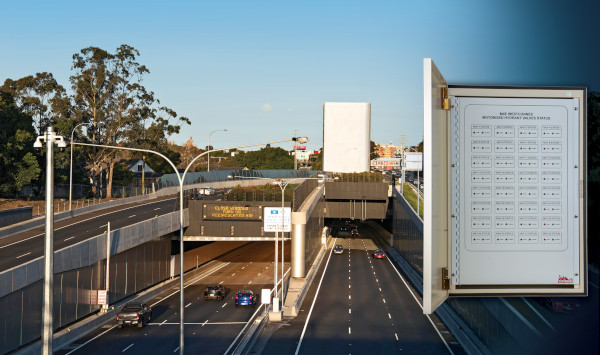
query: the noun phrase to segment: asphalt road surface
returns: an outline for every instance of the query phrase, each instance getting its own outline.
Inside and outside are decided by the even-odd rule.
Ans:
[[[273,288],[273,271],[274,247],[272,242],[252,242],[216,260],[220,268],[185,288],[185,352],[189,354],[223,354],[239,334],[255,312],[262,312],[262,307],[234,307],[234,300],[238,290],[252,290],[257,296],[262,288]],[[179,342],[179,295],[177,290],[167,293],[148,303],[153,309],[151,322],[143,328],[129,327],[118,329],[115,322],[111,322],[68,347],[57,354],[83,354],[87,355],[100,354],[172,354],[178,352]],[[208,284],[222,284],[226,289],[226,298],[221,301],[205,301],[203,295],[204,290]],[[286,270],[290,268],[287,262]],[[289,247],[286,252],[289,256]]]
[[[451,353],[451,348],[457,353],[462,353],[462,349],[455,343],[449,347],[431,319],[422,313],[422,309],[411,292],[404,284],[396,270],[387,259],[373,259],[372,254],[377,247],[370,238],[358,238],[338,238],[334,244],[341,244],[345,249],[343,254],[326,256],[323,279],[319,286],[321,274],[316,277],[297,318],[272,330],[268,340],[261,339],[255,348],[257,353],[268,354],[293,354],[298,350],[298,354],[392,354],[396,353],[437,354]]]
[[[140,202],[135,204],[125,205],[91,213],[57,222],[55,222],[54,239],[54,250],[56,251],[71,245],[101,234],[107,230],[107,222],[111,222],[111,229],[115,230],[119,228],[178,210],[177,198],[171,197]],[[42,256],[44,252],[44,226],[30,231],[14,235],[0,240],[0,272],[22,264]]]

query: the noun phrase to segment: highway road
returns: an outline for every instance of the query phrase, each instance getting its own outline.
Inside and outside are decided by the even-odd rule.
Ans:
[[[382,354],[405,353],[425,354],[464,353],[463,349],[455,341],[437,318],[425,316],[410,287],[405,284],[392,264],[386,259],[373,259],[372,254],[377,247],[367,234],[365,228],[359,228],[360,234],[358,238],[338,238],[334,244],[341,244],[345,249],[343,255],[329,254],[324,261],[323,272],[316,277],[303,304],[298,317],[281,326],[268,328],[255,347],[256,353],[269,354],[315,354]]]
[[[189,354],[223,354],[228,348],[256,312],[262,312],[262,307],[234,307],[235,294],[239,290],[251,290],[258,294],[262,288],[273,288],[273,271],[274,247],[272,242],[252,242],[225,255],[210,264],[212,268],[216,266],[216,270],[200,278],[185,288],[185,351]],[[149,302],[153,309],[152,322],[143,328],[132,327],[120,329],[116,327],[116,322],[112,322],[90,334],[64,350],[59,351],[58,354],[114,354],[118,353],[131,354],[170,354],[178,352],[179,340],[179,292],[175,290]],[[207,284],[223,284],[227,293],[223,301],[205,301],[202,295]],[[286,246],[286,256],[291,251]],[[290,269],[287,262],[286,270]]]
[[[54,251],[58,250],[101,234],[107,230],[107,222],[110,221],[112,230],[149,219],[157,215],[161,215],[179,210],[177,200],[173,195],[154,200],[150,200],[132,204],[115,207],[56,222],[54,234]],[[37,258],[43,256],[44,226],[27,232],[17,234],[0,240],[0,272],[9,269]]]

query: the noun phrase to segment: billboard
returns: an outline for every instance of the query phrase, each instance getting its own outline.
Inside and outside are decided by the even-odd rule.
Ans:
[[[353,103],[327,102],[324,104],[323,145],[324,150],[323,165],[323,170],[327,171],[348,173],[359,172],[368,172],[370,169],[370,133],[371,107],[370,103]]]

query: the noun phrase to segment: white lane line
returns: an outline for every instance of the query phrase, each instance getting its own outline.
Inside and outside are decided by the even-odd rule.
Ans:
[[[379,289],[380,293],[382,291],[380,287]]]
[[[404,284],[407,289],[411,294],[422,310],[424,308],[423,307],[404,278],[399,272],[395,265],[391,262],[392,261],[388,258],[387,260],[396,272]],[[444,343],[450,354],[454,354],[453,352],[440,332],[433,322],[429,315],[424,315],[426,316],[436,331],[438,335]]]
[[[161,209],[159,208],[155,208],[154,211],[159,210]]]
[[[499,297],[500,301],[508,308],[535,334],[539,337],[541,338],[542,336],[541,332],[540,332],[516,309],[502,297]]]
[[[193,284],[205,278],[215,272],[230,264],[230,262],[227,262],[203,276],[197,279],[190,283],[186,286],[184,286],[184,289]],[[153,307],[157,304],[163,301],[173,295],[178,293],[180,289],[177,289],[177,290],[168,295],[154,303],[149,306]]]
[[[350,290],[351,286],[351,285],[348,285]]]
[[[203,328],[204,324],[205,326],[208,321],[208,318],[202,325]]]
[[[318,286],[309,312],[304,326],[294,355],[298,355],[300,348],[302,344],[305,333],[315,304],[318,297],[318,296],[322,282],[326,273],[327,269],[332,253],[333,249],[331,249],[329,256],[322,275]],[[337,237],[334,241],[334,246],[337,239]]]
[[[208,320],[202,323],[196,322],[187,322],[183,324],[186,325],[202,325],[200,326],[207,325],[232,325],[247,324],[247,322],[212,322],[208,323]],[[178,323],[165,323],[165,325],[173,325],[177,326],[181,323],[176,322]],[[153,326],[159,325],[161,324],[153,323],[149,323],[146,325]]]
[[[395,337],[398,342],[399,339],[397,333],[395,333]]]
[[[224,355],[227,355],[234,345],[238,341],[239,337],[243,334],[246,329],[255,318],[256,314],[260,311],[263,305],[262,305],[258,307],[258,308],[249,319],[245,324],[241,331],[240,331],[236,337],[224,353]],[[291,270],[291,268],[288,268],[284,275],[284,278]],[[275,288],[271,289],[271,294],[274,294],[275,290]],[[277,284],[280,285],[282,281],[281,279]],[[318,291],[317,289],[317,293],[318,295]]]
[[[348,333],[351,334],[351,327],[348,328]]]
[[[383,303],[386,303],[386,301],[387,300],[383,299]]]
[[[99,229],[101,229],[107,226],[107,224],[106,224],[99,226]]]
[[[242,270],[246,268],[244,267],[246,266],[242,267]]]
[[[178,347],[172,352],[174,353],[178,351],[179,349],[179,347]]]
[[[251,284],[252,282],[253,281],[249,281],[248,284]]]
[[[184,307],[186,308],[192,304],[190,303],[189,303]]]
[[[388,315],[389,319],[391,319],[391,314],[389,312]]]
[[[163,322],[158,325],[161,326],[167,321],[165,319]]]
[[[66,354],[64,355],[69,355],[96,339],[100,337],[111,330],[115,328],[116,328],[117,325],[115,325],[113,326],[102,333],[91,339],[82,344],[76,348],[72,350]]]
[[[15,258],[17,258],[17,259],[28,255],[32,253],[30,252],[27,253],[22,255],[21,255]]]
[[[218,284],[221,284],[225,281],[222,281]]]
[[[351,314],[351,309],[347,310],[349,311],[349,314]]]
[[[128,350],[128,349],[134,345],[134,343],[130,344],[129,346],[122,350],[122,352],[124,352]]]
[[[70,237],[63,240],[65,241],[75,238],[74,236],[72,237]]]
[[[543,322],[547,325],[555,332],[557,332],[555,328],[551,325],[551,323],[542,316],[527,300],[523,297],[520,298],[533,310],[533,312],[541,318]]]
[[[349,295],[348,298],[351,299],[351,295]]]
[[[227,304],[228,303],[224,303],[222,306],[223,309]]]
[[[135,217],[137,215],[132,215],[130,216],[128,217],[130,218]]]
[[[588,283],[593,286],[597,288],[599,288],[599,286],[588,280]]]
[[[143,206],[154,203],[166,201],[170,201],[168,200],[163,200],[159,201],[155,201],[148,203],[140,205],[133,206],[128,208],[116,211],[109,212],[101,215],[96,216],[64,226],[63,227],[55,228],[55,231],[62,229],[81,223],[86,222],[90,220],[105,216],[110,214],[119,212],[134,208],[142,207]],[[42,232],[41,234],[35,235],[31,237],[19,240],[14,242],[0,247],[0,249],[2,249],[10,246],[16,244],[38,237],[45,235]],[[103,226],[99,227],[102,228]]]

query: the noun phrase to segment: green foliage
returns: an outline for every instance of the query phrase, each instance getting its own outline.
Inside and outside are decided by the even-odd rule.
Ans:
[[[311,169],[314,170],[322,171],[323,169],[323,149],[321,149],[316,159],[312,164]]]
[[[14,194],[19,192],[23,186],[28,184],[33,180],[37,178],[40,172],[40,168],[36,158],[33,154],[33,143],[35,139],[33,125],[33,121],[31,115],[22,113],[15,104],[14,98],[10,93],[0,92],[0,122],[2,122],[2,129],[0,129],[0,173],[0,193],[7,194]]]
[[[169,164],[166,160],[159,156],[154,154],[149,154],[146,160],[146,164],[150,166],[154,171],[159,173],[166,174],[174,173],[173,167]],[[181,158],[180,153],[173,151],[166,145],[158,145],[153,149],[164,155],[170,160],[177,166],[181,162]]]
[[[263,185],[243,187],[239,185],[231,189],[228,193],[223,196],[223,200],[230,201],[281,201],[281,189],[278,185],[268,184]],[[293,191],[299,184],[289,184],[285,190],[285,201],[291,202],[293,198]]]
[[[270,148],[263,148],[257,151],[241,152],[236,156],[237,161],[241,163],[241,165],[251,170],[266,169],[293,169],[294,163],[293,157],[289,155],[287,151],[279,147],[275,148],[268,147]]]
[[[129,169],[125,163],[117,163],[114,165],[113,178],[113,186],[125,186],[129,185],[133,183],[135,177],[135,173]]]
[[[373,141],[370,141],[370,160],[376,159],[379,158],[379,153],[377,148],[377,144]]]
[[[416,193],[408,183],[404,183],[403,191],[404,193],[404,197],[411,206],[416,212],[419,207],[419,213],[418,213],[421,219],[423,219],[424,208],[423,204],[423,200],[421,200],[418,204],[417,199],[417,195]]]

